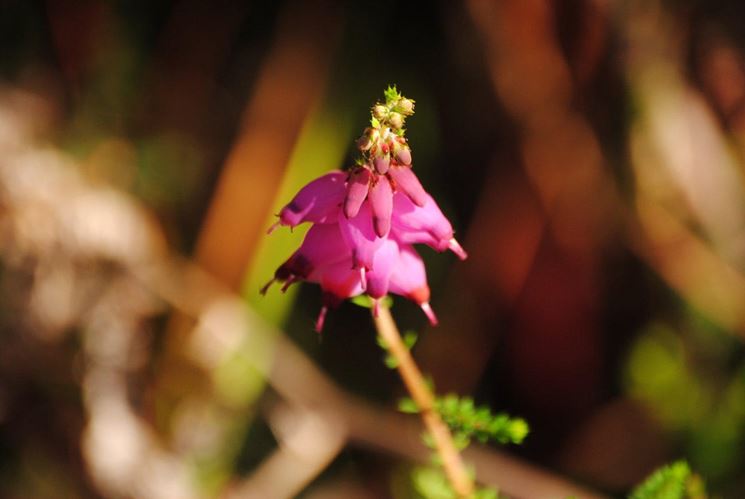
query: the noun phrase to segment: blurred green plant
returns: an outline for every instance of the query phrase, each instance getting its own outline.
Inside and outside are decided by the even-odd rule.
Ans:
[[[645,328],[630,349],[625,372],[625,382],[628,393],[648,406],[658,421],[682,446],[693,467],[705,475],[713,487],[723,486],[741,467],[745,437],[745,365],[737,356],[737,340],[689,311],[677,327],[662,323],[654,323]]]
[[[662,467],[651,474],[648,478],[631,492],[629,499],[705,499],[707,495],[703,481],[698,475],[692,472],[687,462],[681,460]]]
[[[458,499],[457,494],[453,490],[447,478],[441,469],[433,467],[417,467],[412,472],[411,477],[415,492],[422,498],[431,499]],[[498,491],[492,488],[478,488],[469,499],[497,499],[501,496]]]

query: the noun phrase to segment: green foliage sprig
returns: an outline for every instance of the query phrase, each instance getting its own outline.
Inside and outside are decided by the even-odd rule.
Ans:
[[[459,397],[453,393],[443,397],[438,397],[436,407],[443,419],[453,430],[457,434],[462,434],[484,443],[490,440],[503,444],[511,443],[516,444],[522,443],[529,431],[528,423],[523,418],[513,418],[504,413],[493,414],[487,406],[476,406],[472,398],[468,397]]]
[[[692,472],[688,464],[681,460],[662,467],[655,471],[630,494],[629,499],[705,499],[707,495],[703,482],[700,477]]]
[[[428,499],[458,499],[457,495],[453,490],[447,478],[444,474],[441,469],[430,467],[416,467],[412,473],[412,479],[415,491],[422,497]],[[478,488],[469,499],[499,499],[500,495],[497,490],[490,488]]]
[[[460,397],[454,394],[450,394],[444,397],[436,397],[436,403],[435,408],[454,433],[456,440],[462,443],[462,447],[468,446],[472,437],[483,443],[490,440],[503,444],[519,444],[523,442],[529,432],[529,426],[524,419],[511,417],[505,413],[499,413],[493,414],[487,406],[476,406],[472,398],[468,397]],[[399,401],[399,411],[407,413],[418,413],[419,409],[411,398],[404,398]]]
[[[522,443],[529,431],[528,424],[521,418],[513,418],[504,413],[494,413],[486,406],[477,406],[472,397],[460,397],[454,394],[434,397],[434,410],[438,412],[444,423],[448,425],[453,434],[453,442],[457,448],[461,450],[467,447],[474,438],[483,443],[490,440],[505,444],[512,443],[517,444]],[[443,472],[440,456],[433,453],[431,466],[416,468],[412,475],[413,488],[423,497],[429,499],[457,499],[458,495],[454,491],[450,482]],[[385,352],[384,362],[389,369],[398,368],[398,360],[389,352],[387,342],[379,335],[376,342]],[[468,499],[496,499],[500,497],[497,490],[487,487],[478,487]],[[407,396],[399,400],[398,408],[401,412],[414,414],[421,411],[414,400]],[[413,331],[407,331],[401,338],[407,349],[411,350],[417,341],[417,334]],[[436,448],[431,434],[424,434],[423,441],[431,448]],[[430,391],[435,392],[432,380],[426,379]],[[358,305],[368,307],[370,303],[357,300]]]

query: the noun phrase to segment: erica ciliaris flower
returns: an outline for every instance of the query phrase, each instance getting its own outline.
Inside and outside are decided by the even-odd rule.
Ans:
[[[452,250],[461,260],[468,256],[453,236],[453,228],[434,200],[424,189],[412,169],[411,152],[404,137],[403,121],[414,112],[414,102],[401,96],[393,87],[386,91],[386,103],[373,106],[371,125],[356,143],[364,158],[348,172],[333,171],[307,183],[279,213],[279,219],[269,232],[278,226],[294,227],[305,222],[313,224],[300,247],[276,271],[273,279],[261,290],[263,294],[274,281],[282,282],[284,291],[294,282],[305,281],[320,284],[323,294],[323,307],[316,322],[316,331],[322,330],[328,307],[336,307],[345,299],[364,294],[372,298],[376,310],[380,299],[390,292],[408,298],[420,306],[432,324],[437,324],[437,319],[429,304],[430,294],[424,264],[412,245],[425,244],[438,251]]]

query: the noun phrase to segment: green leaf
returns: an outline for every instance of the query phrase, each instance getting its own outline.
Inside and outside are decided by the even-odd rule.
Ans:
[[[459,450],[463,450],[469,446],[471,441],[468,433],[464,432],[455,432],[453,435],[453,440],[455,447]]]
[[[414,330],[409,330],[404,333],[403,338],[403,342],[408,349],[411,349],[416,343],[418,339],[418,334]]]
[[[522,443],[527,436],[529,432],[529,426],[525,420],[521,418],[517,418],[510,421],[509,426],[509,432],[511,435],[511,442],[518,444]]]
[[[380,128],[380,124],[379,120],[374,117],[371,117],[370,123],[372,128]]]
[[[684,499],[686,496],[686,483],[691,475],[691,471],[687,463],[681,460],[660,468],[653,473],[630,494],[630,499]]]
[[[490,488],[481,488],[474,493],[473,498],[476,499],[498,499],[499,495],[498,491],[494,489]]]
[[[455,499],[457,496],[451,487],[447,478],[441,470],[429,467],[421,467],[415,469],[412,473],[412,478],[415,490],[423,497],[427,499]]]
[[[381,335],[377,335],[376,338],[376,342],[380,348],[384,350],[388,350],[388,346],[386,341],[385,340]]]
[[[415,401],[409,397],[404,397],[398,400],[398,410],[404,413],[411,414],[415,414],[419,412],[419,408]]]
[[[397,359],[393,356],[389,354],[384,357],[384,362],[386,366],[390,369],[395,369],[398,367],[399,363]]]

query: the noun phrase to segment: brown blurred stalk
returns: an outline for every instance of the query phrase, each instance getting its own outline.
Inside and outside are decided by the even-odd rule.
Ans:
[[[408,390],[418,407],[424,423],[434,441],[436,450],[440,457],[446,474],[453,488],[459,497],[469,497],[474,491],[473,483],[465,468],[462,458],[454,444],[450,430],[440,417],[434,407],[434,397],[401,337],[389,309],[385,307],[381,307],[377,315],[373,314],[376,329],[385,342],[389,353],[397,359],[398,370]]]

